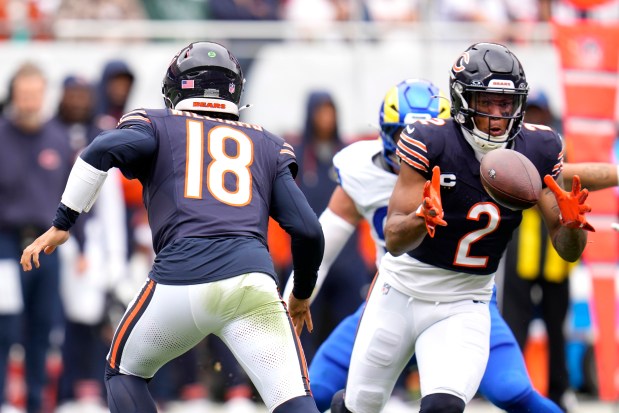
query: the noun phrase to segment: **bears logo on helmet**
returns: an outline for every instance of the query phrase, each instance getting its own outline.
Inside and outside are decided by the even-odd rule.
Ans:
[[[472,45],[457,59],[452,68],[450,79],[451,115],[467,131],[472,135],[474,141],[480,148],[488,150],[502,147],[516,136],[520,129],[524,115],[528,86],[522,65],[513,53],[503,45],[492,43],[478,43]],[[511,97],[510,111],[500,116],[485,114],[474,109],[476,100],[484,93],[498,94]],[[509,120],[506,132],[500,136],[491,136],[489,132],[483,132],[478,129],[474,120],[474,116],[484,116]]]

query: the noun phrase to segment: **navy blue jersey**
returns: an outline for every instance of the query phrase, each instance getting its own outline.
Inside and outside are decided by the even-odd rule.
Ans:
[[[450,270],[475,274],[490,274],[496,271],[500,260],[515,228],[519,225],[522,218],[522,211],[513,211],[494,202],[484,189],[480,179],[480,164],[476,159],[474,151],[463,135],[460,126],[453,120],[434,119],[429,121],[418,121],[406,129],[400,137],[397,153],[401,160],[427,179],[431,179],[431,169],[438,164],[441,172],[441,198],[447,227],[437,227],[435,237],[425,237],[421,244],[408,254],[419,261]],[[549,174],[555,178],[562,172],[563,149],[561,137],[546,126],[525,124],[512,143],[511,148],[527,156],[535,166],[542,177]]]
[[[207,117],[188,112],[164,109],[160,110],[138,110],[128,113],[120,120],[118,128],[129,128],[135,125],[147,126],[152,129],[157,148],[150,165],[125,165],[122,169],[126,175],[138,177],[144,186],[143,195],[153,235],[154,248],[157,253],[175,240],[181,238],[225,236],[244,236],[258,238],[265,246],[272,185],[278,173],[296,161],[292,147],[282,139],[255,125]]]
[[[278,282],[267,244],[268,219],[270,215],[290,234],[294,269],[299,276],[293,291],[298,298],[309,298],[316,281],[316,274],[322,259],[324,240],[318,219],[293,179],[297,169],[294,151],[285,141],[258,126],[235,121],[211,118],[193,113],[166,109],[131,111],[121,118],[117,129],[100,134],[79,156],[99,171],[117,167],[129,178],[138,178],[143,186],[143,198],[148,214],[156,257],[150,277],[162,284],[191,284],[215,281],[251,272],[268,273]],[[65,205],[58,208],[56,223],[63,225],[72,219]]]

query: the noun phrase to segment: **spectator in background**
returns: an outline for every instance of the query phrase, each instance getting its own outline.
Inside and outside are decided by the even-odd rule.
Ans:
[[[307,98],[305,124],[295,150],[299,164],[298,183],[314,212],[318,215],[327,207],[331,195],[337,184],[337,173],[332,163],[333,155],[343,147],[344,143],[339,131],[336,104],[330,93],[325,91],[312,91]],[[333,264],[323,285],[321,292],[312,305],[315,329],[311,335],[304,333],[301,337],[305,354],[310,363],[317,346],[324,341],[334,327],[346,316],[354,312],[364,299],[367,285],[371,282],[374,268],[368,268],[360,252],[358,230],[346,244],[338,257]]]
[[[208,5],[210,0],[176,0],[173,2],[166,0],[141,0],[149,18],[155,20],[205,20],[209,18]]]
[[[25,62],[15,73],[8,86],[9,95],[4,115],[0,120],[0,223],[0,407],[3,403],[8,358],[10,347],[20,341],[25,348],[25,365],[27,392],[27,413],[39,413],[42,407],[44,386],[46,382],[46,359],[50,344],[50,334],[54,326],[60,322],[59,273],[59,258],[57,252],[40,258],[44,261],[44,266],[27,275],[19,269],[20,251],[49,225],[49,221],[60,201],[60,197],[72,165],[73,155],[66,130],[55,123],[44,119],[43,109],[47,86],[45,76],[38,66]]]
[[[67,129],[69,135],[71,148],[78,154],[85,147],[102,131],[95,122],[94,111],[96,100],[94,87],[89,81],[82,77],[70,75],[66,77],[63,82],[63,86],[57,112],[54,120]]]
[[[235,21],[274,21],[280,19],[280,12],[281,0],[218,0],[208,2],[208,13],[212,19],[216,20]],[[266,44],[275,42],[277,39],[243,39],[229,41],[231,48],[247,50],[249,48],[256,50]],[[245,56],[237,55],[239,62],[244,69],[245,75],[247,79],[251,79],[250,71],[253,62],[253,58]]]
[[[95,110],[95,114],[98,118],[99,126],[101,129],[106,130],[115,128],[118,121],[125,111],[135,78],[134,72],[124,60],[115,59],[107,62],[104,66],[100,82],[97,87],[97,104]]]
[[[142,5],[141,0],[108,0],[104,1],[96,0],[60,0],[55,13],[56,19],[81,19],[104,20],[143,19],[146,15]]]
[[[110,344],[113,327],[109,325],[106,309],[106,300],[109,286],[113,285],[123,276],[126,265],[126,230],[125,211],[119,170],[112,170],[102,189],[98,203],[79,225],[79,231],[73,231],[78,239],[60,250],[62,267],[61,282],[61,296],[65,313],[65,336],[62,348],[63,369],[60,380],[58,399],[63,406],[58,412],[83,411],[87,409],[94,413],[104,405],[105,396],[103,379],[105,366],[104,359]],[[66,129],[76,157],[102,131],[96,124],[94,115],[95,93],[93,85],[85,79],[77,76],[67,76],[64,81],[57,113],[53,120]]]
[[[219,0],[209,2],[210,15],[213,19],[222,20],[279,20],[280,0]]]
[[[102,130],[114,129],[121,117],[126,111],[127,105],[135,80],[135,73],[124,60],[114,59],[107,62],[104,66],[101,78],[97,86],[95,113],[97,125]],[[142,201],[142,188],[137,179],[129,180],[122,176],[122,183],[126,209],[128,258],[132,257],[134,253],[140,253],[148,267],[151,263],[153,254],[150,238],[150,231],[148,227],[145,208]],[[128,297],[132,296],[134,291],[132,287],[128,287]],[[143,280],[138,280],[136,286],[140,285]]]
[[[523,352],[528,338],[530,322],[535,318],[541,318],[544,322],[548,338],[549,360],[548,397],[566,411],[574,401],[573,393],[568,392],[569,382],[566,355],[566,340],[564,332],[564,326],[569,306],[569,273],[573,265],[561,259],[550,241],[547,230],[537,209],[523,210],[522,224],[515,232],[506,252],[504,282],[502,302],[503,317],[513,332]],[[539,91],[529,94],[524,120],[529,123],[549,126],[560,132],[560,124],[551,112],[548,99],[544,92]]]
[[[439,0],[432,3],[432,15],[437,21],[463,23],[475,23],[484,30],[481,32],[485,38],[492,38],[496,41],[515,41],[521,37],[522,27],[515,26],[510,23],[529,23],[537,21],[541,18],[542,12],[546,8],[540,8],[539,0]]]
[[[333,29],[333,23],[340,22],[345,22],[351,20],[363,20],[367,19],[367,11],[365,5],[358,2],[350,2],[347,0],[288,0],[283,7],[283,18],[292,24],[291,27],[296,30],[290,36],[295,38],[299,37],[306,40],[311,40],[317,38],[322,39],[335,40],[339,41],[344,39],[341,33]]]
[[[365,0],[369,20],[374,22],[391,23],[399,23],[412,22],[418,20],[419,14],[419,0]]]

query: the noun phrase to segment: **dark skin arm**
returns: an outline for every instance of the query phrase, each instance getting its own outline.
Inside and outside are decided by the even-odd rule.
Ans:
[[[417,247],[422,241],[427,233],[424,219],[415,215],[416,211],[422,202],[423,189],[427,179],[406,164],[402,163],[400,172],[390,199],[386,224],[384,230],[387,250],[394,256],[399,256]]]
[[[617,174],[617,165],[610,163],[588,162],[584,163],[563,163],[563,182],[566,190],[571,190],[573,176],[578,175],[581,181],[581,185],[591,191],[599,190],[617,186],[619,182]]]

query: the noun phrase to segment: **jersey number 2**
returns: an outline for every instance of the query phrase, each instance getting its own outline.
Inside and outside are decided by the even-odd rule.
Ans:
[[[252,176],[249,168],[253,161],[253,142],[246,134],[239,130],[226,126],[219,126],[212,129],[208,132],[208,136],[204,139],[203,122],[189,119],[186,126],[187,132],[186,165],[184,194],[185,198],[202,199],[203,178],[204,174],[204,145],[206,141],[207,150],[211,160],[207,167],[206,176],[207,189],[212,196],[223,203],[234,206],[243,206],[250,203],[252,196]],[[226,174],[234,174],[236,181],[236,190],[226,189],[225,180]],[[228,139],[235,141],[237,151],[234,157],[226,153],[225,144]]]
[[[483,203],[473,204],[467,215],[467,219],[479,221],[482,214],[488,215],[488,222],[485,227],[472,231],[463,236],[459,241],[456,251],[453,264],[459,266],[485,268],[489,257],[485,256],[469,256],[471,245],[486,235],[492,232],[498,227],[500,220],[500,210],[494,203]]]

